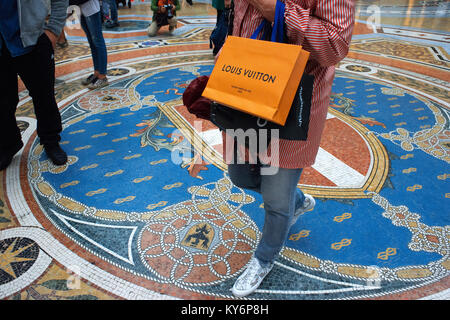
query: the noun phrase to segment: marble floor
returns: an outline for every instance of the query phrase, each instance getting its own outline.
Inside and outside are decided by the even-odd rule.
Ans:
[[[216,12],[208,0],[195,0],[192,6],[182,0],[177,28],[171,36],[165,27],[152,39],[145,32],[151,20],[149,1],[135,1],[129,7],[119,7],[120,28],[103,29],[108,51],[108,87],[90,91],[79,82],[92,72],[92,60],[86,39],[76,22],[69,21],[65,29],[69,46],[56,49],[56,96],[63,120],[62,145],[70,157],[67,165],[56,167],[48,160],[38,141],[32,102],[25,87],[20,83],[20,100],[17,115],[25,145],[5,172],[0,172],[0,300],[110,300],[235,299],[229,289],[247,264],[260,238],[264,219],[264,206],[261,195],[232,186],[222,156],[221,132],[208,121],[199,121],[186,111],[181,96],[188,84],[197,76],[211,74],[214,60],[208,38],[215,24]],[[450,2],[438,0],[357,1],[356,23],[349,53],[337,66],[327,121],[316,163],[303,171],[298,187],[317,198],[316,209],[303,215],[291,229],[285,246],[273,269],[256,292],[244,299],[271,300],[379,299],[400,300],[431,299],[450,299],[450,16]]]

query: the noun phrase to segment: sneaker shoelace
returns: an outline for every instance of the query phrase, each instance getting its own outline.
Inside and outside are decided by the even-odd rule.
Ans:
[[[239,280],[238,285],[239,288],[248,288],[249,286],[253,286],[258,280],[260,278],[266,273],[266,269],[259,265],[259,263],[254,257],[246,270],[243,275]]]

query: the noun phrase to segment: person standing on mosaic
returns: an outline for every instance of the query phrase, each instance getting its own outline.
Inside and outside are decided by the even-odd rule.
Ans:
[[[114,28],[120,26],[118,19],[118,10],[116,0],[103,0],[104,2],[107,1],[107,3],[109,6],[109,10],[110,14],[109,18],[110,19],[105,22],[105,27],[108,28]]]
[[[54,85],[55,81],[55,73],[54,50],[57,39],[61,32],[65,23],[68,0],[50,0],[51,13],[47,23],[48,8],[39,1],[13,0],[15,1],[0,1],[0,68],[1,72],[0,83],[2,90],[0,96],[0,170],[7,169],[14,156],[23,146],[20,129],[17,124],[15,114],[19,100],[18,93],[18,75],[28,90],[33,102],[37,123],[37,134],[47,155],[55,165],[64,165],[67,161],[67,155],[59,144],[62,128],[61,117],[55,97]]]
[[[348,51],[354,26],[355,0],[283,0],[285,7],[284,18],[287,43],[300,45],[311,54],[304,73],[314,75],[314,88],[312,100],[308,137],[306,141],[280,139],[271,143],[278,143],[277,169],[275,174],[262,174],[260,162],[270,165],[270,159],[261,155],[259,164],[228,164],[229,177],[236,186],[261,193],[264,202],[265,218],[261,239],[246,269],[237,279],[232,289],[234,296],[243,297],[255,291],[272,268],[286,240],[290,228],[296,221],[300,215],[315,208],[315,201],[313,197],[304,193],[297,187],[303,168],[313,165],[318,151],[327,113],[336,64],[345,57]],[[249,38],[264,19],[273,23],[277,0],[234,0],[234,19],[232,35]],[[225,0],[225,6],[230,5],[231,0]]]
[[[171,33],[176,29],[177,23],[176,12],[180,10],[181,6],[179,0],[151,0],[151,9],[153,13],[152,21],[147,31],[149,37],[154,37],[162,26],[169,25],[169,32]]]
[[[90,89],[96,89],[104,87],[108,85],[107,72],[107,51],[105,41],[103,36],[100,5],[98,0],[90,0],[80,5],[81,15],[80,20],[81,26],[86,35],[91,51],[94,69],[94,73],[82,80],[82,84],[86,86]]]

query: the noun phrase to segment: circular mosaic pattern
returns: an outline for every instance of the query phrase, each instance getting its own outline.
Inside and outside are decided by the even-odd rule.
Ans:
[[[89,253],[89,259],[112,268],[138,285],[151,281],[208,296],[230,297],[229,288],[246,265],[258,243],[264,220],[264,206],[258,194],[232,187],[221,158],[221,145],[216,130],[204,121],[199,128],[182,104],[181,97],[184,89],[193,78],[210,72],[213,65],[202,56],[167,58],[174,65],[155,71],[155,61],[141,62],[132,74],[120,74],[112,86],[85,93],[62,108],[64,127],[62,142],[70,161],[62,167],[53,167],[35,138],[27,143],[27,160],[21,168],[32,193],[28,193],[27,201],[42,211],[34,213],[39,222],[54,234],[78,245]],[[304,171],[299,187],[315,196],[318,204],[314,211],[305,215],[291,228],[286,245],[272,272],[253,297],[292,299],[308,296],[337,298],[387,294],[396,290],[408,290],[440,279],[448,274],[448,246],[446,220],[438,214],[425,216],[423,204],[410,200],[410,195],[433,197],[434,187],[446,182],[444,178],[429,182],[416,180],[426,171],[423,155],[434,157],[432,161],[445,161],[444,145],[438,143],[447,133],[448,122],[442,107],[405,88],[411,84],[404,80],[399,85],[365,78],[369,72],[380,72],[370,65],[362,72],[341,67],[336,76],[322,147],[340,169],[341,176],[327,175],[326,160]],[[416,110],[415,118],[407,118],[413,105]],[[431,211],[442,202],[437,201],[427,205]]]
[[[131,71],[125,68],[119,68],[115,67],[117,68],[109,68],[107,72],[107,75],[110,76],[114,76],[114,77],[126,75],[127,74]]]
[[[205,131],[187,132],[190,123],[179,102],[182,90],[195,75],[210,72],[210,66],[195,67],[187,66],[145,74],[104,89],[87,93],[73,105],[89,112],[73,117],[65,131],[68,151],[76,157],[57,173],[46,168],[43,153],[34,148],[35,159],[30,163],[37,168],[35,189],[66,212],[78,212],[83,215],[73,218],[60,211],[55,215],[47,212],[49,218],[73,239],[72,231],[83,232],[83,237],[77,241],[102,256],[101,246],[92,247],[92,243],[102,243],[116,234],[117,230],[129,230],[120,237],[130,245],[127,249],[118,244],[113,251],[109,243],[110,262],[134,263],[133,269],[145,276],[145,270],[137,265],[136,253],[144,267],[158,280],[187,288],[210,286],[229,281],[244,268],[257,244],[263,216],[259,197],[246,199],[244,191],[233,194],[230,181],[218,170],[196,157],[194,151],[204,147],[196,144],[196,135],[205,135]],[[303,181],[320,202],[322,196],[351,197],[359,206],[377,208],[381,212],[372,222],[371,228],[377,230],[411,226],[412,240],[372,237],[374,248],[366,241],[367,233],[356,232],[369,222],[343,200],[337,203],[321,202],[317,210],[301,218],[301,228],[293,227],[282,256],[295,265],[310,268],[310,272],[323,272],[341,277],[367,281],[376,272],[377,278],[392,284],[413,278],[439,277],[445,268],[446,240],[438,235],[446,230],[437,228],[432,232],[406,207],[403,220],[397,221],[396,206],[390,202],[418,189],[399,190],[387,200],[383,195],[391,194],[385,186],[403,174],[390,167],[389,156],[379,139],[398,141],[395,132],[406,137],[405,132],[416,130],[416,123],[408,124],[388,135],[385,131],[401,119],[401,107],[391,108],[398,116],[391,117],[372,108],[374,117],[369,119],[363,115],[367,110],[363,105],[367,98],[358,92],[376,93],[377,102],[399,100],[412,101],[415,97],[405,90],[338,72],[332,96],[332,106],[327,125],[335,130],[334,137],[324,132],[325,141],[336,137],[337,132],[352,140],[351,146],[360,148],[359,158],[347,158],[344,143],[321,146],[342,162],[341,168],[356,167],[360,173],[345,169],[355,177],[348,181],[333,180],[335,185],[323,183],[312,188],[310,182]],[[92,218],[120,223],[109,227],[105,224],[94,226]],[[158,201],[144,202],[149,189],[158,195]],[[439,107],[429,104],[428,118],[441,112]],[[97,228],[102,228],[105,240],[94,237]],[[350,70],[364,73],[377,71],[368,67]],[[415,257],[404,254],[405,247],[418,253]],[[342,263],[330,261],[338,251]],[[65,181],[65,177],[74,177],[77,171],[77,181]],[[192,195],[192,200],[186,201],[185,189]],[[136,244],[132,239],[137,231],[139,235]],[[200,178],[213,182],[198,184]],[[402,143],[401,147],[407,152],[413,152]],[[334,228],[334,233],[326,232],[324,228]],[[174,160],[179,152],[181,157],[178,163]],[[241,200],[236,208],[231,202]],[[410,265],[420,260],[424,265]],[[437,260],[432,267],[426,264]],[[220,158],[209,157],[209,162]]]
[[[258,243],[264,220],[264,202],[258,194],[231,186],[222,157],[221,135],[206,121],[197,122],[182,104],[181,94],[194,77],[210,74],[213,62],[209,40],[217,12],[204,0],[198,0],[192,7],[183,2],[176,31],[171,36],[165,28],[155,37],[149,38],[146,30],[151,20],[150,4],[140,2],[120,12],[121,27],[103,30],[108,52],[108,75],[110,86],[89,92],[79,81],[91,73],[91,53],[83,31],[71,15],[66,28],[69,47],[55,50],[57,84],[55,93],[63,118],[62,147],[68,152],[69,160],[65,166],[54,166],[46,157],[36,137],[36,124],[31,96],[19,85],[19,106],[16,115],[25,145],[7,170],[0,173],[0,299],[233,299],[230,289]],[[315,166],[303,169],[299,187],[316,198],[316,209],[302,216],[289,232],[286,244],[273,269],[250,299],[408,299],[449,297],[450,277],[450,222],[447,211],[450,152],[448,61],[448,32],[442,31],[442,19],[449,15],[445,1],[412,1],[405,7],[382,2],[378,9],[368,1],[359,3],[352,40],[347,57],[337,65],[325,128]]]
[[[171,282],[187,285],[210,285],[233,277],[245,266],[257,244],[259,237],[257,227],[252,220],[241,212],[236,207],[232,210],[221,211],[220,208],[205,201],[192,201],[194,202],[182,203],[171,209],[176,214],[170,214],[168,210],[151,219],[141,233],[139,243],[141,258],[148,268],[157,274],[162,278]],[[210,198],[221,198],[221,202],[231,196],[231,184],[229,180],[224,179],[211,191]],[[245,195],[242,191],[241,198],[245,200]],[[205,210],[204,206],[212,208]]]
[[[343,64],[340,66],[340,70],[341,69],[357,73],[362,74],[367,74],[367,75],[376,73],[377,71],[377,69],[373,67],[365,65],[357,64]]]

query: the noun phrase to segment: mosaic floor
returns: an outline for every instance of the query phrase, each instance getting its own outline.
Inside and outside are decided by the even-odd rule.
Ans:
[[[237,276],[243,271],[261,235],[264,211],[261,196],[232,186],[221,156],[222,142],[218,129],[205,120],[199,123],[183,107],[181,95],[191,80],[200,75],[209,75],[214,65],[208,37],[215,24],[216,11],[207,1],[195,1],[192,7],[183,1],[177,29],[171,37],[164,27],[155,38],[149,38],[145,31],[151,18],[148,2],[133,1],[131,8],[119,6],[120,28],[104,30],[108,48],[110,86],[91,92],[79,83],[92,72],[89,48],[82,32],[73,24],[66,26],[69,47],[56,50],[57,98],[64,124],[62,143],[69,156],[68,164],[57,168],[47,158],[36,138],[36,123],[30,98],[22,85],[17,115],[25,146],[6,171],[0,173],[0,299],[23,299],[234,299],[230,290]],[[407,0],[358,1],[356,25],[349,55],[338,65],[323,139],[316,163],[304,171],[298,186],[318,199],[315,210],[302,216],[291,229],[287,242],[274,268],[258,290],[245,299],[303,300],[342,299],[450,299],[450,94],[450,7],[448,2]]]

